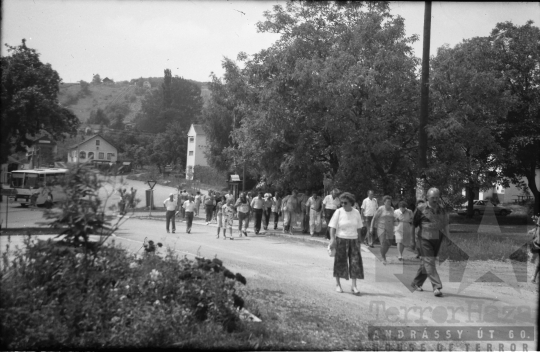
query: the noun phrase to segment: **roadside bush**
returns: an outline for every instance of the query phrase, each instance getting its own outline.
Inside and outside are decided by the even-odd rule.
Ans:
[[[68,106],[77,104],[77,103],[79,99],[79,95],[77,94],[67,94],[63,101],[63,105]]]
[[[193,179],[199,180],[201,183],[209,185],[216,186],[222,188],[227,187],[227,174],[216,170],[208,166],[202,166],[196,165],[194,168],[194,172]]]
[[[191,261],[187,259],[179,259],[170,252],[163,258],[149,252],[138,258],[116,246],[107,246],[87,260],[81,249],[48,241],[32,242],[29,236],[26,241],[27,249],[16,254],[14,260],[3,267],[1,279],[0,323],[1,327],[0,346],[4,349],[36,349],[126,347],[163,347],[175,345],[187,345],[213,343],[234,331],[241,331],[243,327],[236,308],[243,306],[243,300],[234,293],[237,280],[245,284],[244,278],[227,270],[218,259]]]

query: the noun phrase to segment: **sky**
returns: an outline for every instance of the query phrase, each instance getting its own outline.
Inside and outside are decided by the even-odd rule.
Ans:
[[[94,73],[119,81],[142,77],[162,77],[164,69],[169,68],[173,74],[197,81],[209,81],[212,71],[219,77],[225,73],[221,65],[224,56],[235,60],[239,52],[253,54],[272,45],[278,38],[277,34],[257,33],[256,23],[264,19],[263,12],[284,1],[202,1],[192,0],[170,1],[156,1],[126,0],[120,1],[88,0],[3,0],[2,6],[1,54],[8,55],[4,44],[15,46],[25,37],[28,46],[38,51],[42,62],[50,63],[66,84],[80,80],[91,81]],[[453,46],[465,39],[477,36],[487,36],[498,22],[511,21],[518,26],[531,19],[540,27],[540,2],[504,2],[432,2],[431,54],[435,56],[437,48],[445,44]],[[415,55],[421,58],[424,9],[424,2],[391,2],[391,14],[402,16],[405,20],[407,35],[417,34],[421,38],[414,46]]]

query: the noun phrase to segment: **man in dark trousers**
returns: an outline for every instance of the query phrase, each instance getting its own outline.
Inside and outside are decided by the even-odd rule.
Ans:
[[[258,196],[252,199],[251,204],[251,208],[253,209],[255,216],[255,234],[259,234],[261,228],[261,224],[263,212],[264,204],[263,192],[258,192]]]
[[[172,233],[175,233],[176,228],[175,227],[175,216],[177,209],[178,206],[177,201],[174,200],[174,193],[170,193],[170,194],[169,198],[165,199],[163,203],[165,208],[166,208],[166,229],[167,233],[169,233],[170,223],[172,220]]]
[[[420,242],[419,248],[422,262],[416,276],[410,285],[417,291],[423,291],[422,286],[428,276],[432,284],[434,295],[438,297],[442,296],[442,284],[436,268],[436,258],[445,236],[449,235],[449,222],[448,213],[439,205],[440,197],[440,191],[436,188],[430,188],[427,193],[427,203],[420,204],[417,209],[413,219],[413,225],[418,228],[418,239]]]

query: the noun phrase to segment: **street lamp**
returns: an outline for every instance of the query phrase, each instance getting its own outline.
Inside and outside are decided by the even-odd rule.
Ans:
[[[157,182],[158,181],[152,180],[148,180],[147,182],[150,188],[149,196],[150,200],[149,201],[149,205],[150,211],[149,216],[151,216],[151,212],[153,205],[153,189]]]

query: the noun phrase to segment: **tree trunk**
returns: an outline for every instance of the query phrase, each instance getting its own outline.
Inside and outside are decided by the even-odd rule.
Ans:
[[[534,199],[534,204],[533,215],[539,215],[540,211],[540,193],[536,184],[535,178],[536,176],[536,172],[534,166],[535,166],[533,163],[532,172],[527,173],[526,178],[528,182],[528,187],[531,191],[533,193]]]
[[[474,196],[475,196],[473,187],[468,187],[466,188],[467,198],[467,216],[468,218],[472,218],[474,214],[473,204],[474,202]]]

